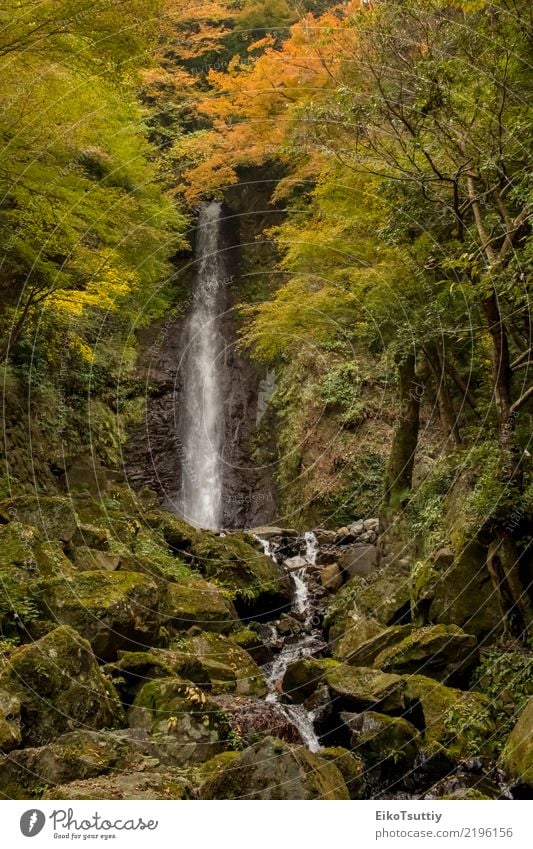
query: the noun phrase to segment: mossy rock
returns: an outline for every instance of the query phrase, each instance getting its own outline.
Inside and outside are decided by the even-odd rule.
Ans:
[[[70,627],[61,625],[34,643],[14,650],[0,674],[0,687],[19,698],[21,706],[21,733],[23,746],[48,743],[56,737],[80,726],[92,729],[100,729],[119,725],[124,722],[124,717],[116,691],[100,671],[89,643]]]
[[[515,785],[525,791],[533,791],[533,698],[528,701],[520,714],[518,720],[506,742],[500,760],[500,764]],[[528,798],[522,793],[522,798]]]
[[[108,732],[102,732],[80,729],[61,736],[56,740],[44,746],[19,750],[0,761],[0,794],[6,798],[26,799],[39,797],[45,788],[59,784],[90,778],[116,770],[122,770],[132,760],[130,748],[127,742]]]
[[[105,660],[115,659],[118,649],[128,646],[134,646],[141,649],[152,644],[156,640],[160,624],[160,618],[158,613],[159,593],[156,584],[146,576],[138,573],[121,571],[112,573],[101,571],[76,572],[73,576],[54,579],[42,583],[42,605],[47,614],[62,624],[71,625],[83,636],[89,640],[96,655]]]
[[[438,753],[439,747],[443,747],[450,756],[455,759],[467,758],[484,754],[490,754],[490,744],[496,730],[490,714],[490,700],[480,693],[452,688],[423,675],[412,675],[407,678],[407,695],[421,704],[423,716],[424,740],[430,753]]]
[[[35,562],[36,560],[39,575],[43,577],[62,577],[72,575],[74,571],[74,567],[71,561],[64,552],[62,546],[59,542],[49,541],[36,546],[35,551]]]
[[[348,750],[339,746],[329,747],[320,749],[320,756],[337,767],[343,777],[352,800],[364,799],[365,795],[365,768],[362,759],[358,757]]]
[[[402,560],[379,569],[365,577],[359,576],[352,578],[335,594],[326,611],[325,625],[329,630],[329,639],[338,644],[344,634],[356,628],[349,645],[342,646],[343,657],[359,645],[357,631],[361,632],[361,643],[380,632],[377,628],[400,624],[408,624],[411,618],[411,603],[410,566]]]
[[[301,658],[289,664],[282,680],[282,690],[293,702],[301,703],[311,696],[324,681],[327,672],[339,665],[337,661],[330,659]]]
[[[414,570],[413,604],[423,620],[438,624],[456,624],[466,631],[479,637],[498,634],[502,627],[502,619],[497,592],[494,588],[487,567],[487,549],[476,541],[472,541],[456,556],[452,549],[441,549],[435,553],[425,568]]]
[[[142,728],[152,734],[167,734],[175,738],[180,745],[177,754],[179,766],[206,761],[221,752],[233,748],[234,738],[233,731],[227,718],[216,702],[207,697],[205,693],[193,684],[175,677],[170,677],[152,681],[144,685],[138,693],[128,715],[131,728]]]
[[[374,711],[367,711],[360,714],[342,714],[341,718],[350,731],[351,747],[355,754],[363,760],[367,771],[367,779],[370,786],[375,782],[384,783],[388,786],[409,773],[418,758],[420,738],[418,730],[409,722],[403,718],[390,716]]]
[[[357,646],[345,656],[345,662],[354,666],[372,666],[377,657],[384,651],[397,645],[414,632],[416,626],[410,625],[399,625],[389,627]]]
[[[225,597],[220,588],[198,576],[193,576],[179,583],[171,583],[167,584],[165,596],[162,600],[161,611],[164,621],[170,624],[178,630],[187,630],[193,625],[197,625],[204,630],[226,633],[231,630],[238,620],[237,614],[233,605],[229,599]]]
[[[21,741],[21,703],[19,698],[14,694],[3,689],[0,689],[0,752],[9,752],[13,749],[17,748]]]
[[[393,714],[402,714],[409,708],[409,701],[406,696],[406,680],[398,675],[386,673],[375,669],[350,667],[343,665],[339,665],[326,672],[325,679],[337,710],[365,711],[370,710]]]
[[[166,542],[175,553],[202,573],[209,581],[213,581],[225,589],[236,606],[241,618],[276,618],[280,610],[290,606],[291,588],[288,579],[280,567],[254,547],[254,538],[247,534],[232,533],[221,537],[209,531],[196,530],[180,519],[162,511],[155,511],[146,516],[149,526],[161,531]]]
[[[234,644],[248,652],[257,664],[260,666],[270,663],[273,659],[273,654],[269,646],[265,644],[258,631],[251,627],[242,627],[230,634],[229,638]]]
[[[5,574],[18,575],[22,579],[33,578],[38,575],[38,567],[34,549],[42,542],[42,535],[37,528],[18,522],[13,522],[0,528],[0,576]]]
[[[186,779],[174,772],[145,773],[133,772],[116,775],[108,775],[82,781],[77,781],[48,790],[42,798],[46,800],[181,800],[192,798],[192,787]]]
[[[120,555],[91,548],[85,545],[80,545],[70,550],[70,556],[77,569],[81,571],[96,571],[98,570],[112,572],[117,570],[121,563]]]
[[[68,542],[72,539],[78,525],[78,518],[74,503],[70,498],[58,496],[20,496],[12,499],[7,499],[0,502],[0,517],[4,522],[15,521],[37,528],[46,540],[59,540],[63,542]]]
[[[344,661],[349,657],[361,646],[384,631],[384,626],[375,619],[367,617],[353,609],[348,616],[343,617],[341,621],[337,620],[329,631],[329,637],[333,652],[333,656],[337,659]]]
[[[470,670],[479,663],[479,650],[475,636],[467,634],[455,625],[436,625],[416,629],[400,642],[385,649],[375,658],[373,664],[384,671],[400,674],[420,674],[430,676],[442,681],[464,679]]]
[[[250,655],[227,638],[222,635],[211,633],[205,633],[188,639],[182,646],[183,650],[200,663],[210,682],[210,688],[213,693],[233,692],[238,695],[261,696],[266,695],[267,687],[263,674]]]
[[[201,788],[200,795],[202,799],[308,800],[326,799],[331,800],[346,800],[350,798],[341,770],[333,763],[301,746],[292,746],[278,739],[267,737],[241,753],[216,775],[207,780]]]

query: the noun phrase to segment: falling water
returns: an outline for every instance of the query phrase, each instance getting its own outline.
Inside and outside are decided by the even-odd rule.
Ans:
[[[223,366],[222,357],[224,341],[219,328],[219,318],[226,279],[220,253],[222,204],[215,202],[203,204],[200,210],[198,248],[199,263],[192,309],[186,325],[186,347],[182,363],[184,409],[181,413],[182,494],[181,511],[185,519],[195,526],[215,529],[222,524],[222,454],[224,435],[224,401],[220,370]]]

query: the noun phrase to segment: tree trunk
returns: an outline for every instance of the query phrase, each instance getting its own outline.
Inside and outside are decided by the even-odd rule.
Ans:
[[[416,368],[416,358],[414,354],[409,354],[398,363],[399,393],[399,412],[394,431],[386,479],[385,504],[394,511],[402,506],[412,485],[412,478],[414,462],[418,439],[419,427],[420,405],[424,390],[423,384],[417,379]]]
[[[437,397],[441,422],[444,432],[448,438],[451,436],[457,446],[461,441],[458,422],[458,418],[455,413],[449,389],[446,378],[445,363],[444,359],[445,355],[444,350],[441,358],[436,345],[431,343],[424,347],[424,352],[428,360],[429,365],[435,381]]]

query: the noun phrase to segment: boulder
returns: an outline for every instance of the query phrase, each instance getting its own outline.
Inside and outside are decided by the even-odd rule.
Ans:
[[[157,585],[146,576],[139,573],[122,571],[111,573],[100,571],[77,572],[73,575],[42,582],[42,604],[47,614],[60,623],[70,625],[90,642],[96,655],[105,660],[114,660],[119,649],[129,646],[142,648],[153,643],[158,634],[160,619],[158,612],[159,596]]]
[[[144,773],[134,772],[115,775],[109,775],[81,781],[76,781],[66,785],[62,785],[49,790],[44,794],[43,798],[49,800],[180,800],[192,798],[192,787],[187,780],[173,772]]]
[[[308,564],[307,560],[301,556],[295,556],[285,560],[283,565],[288,572],[299,571],[306,568]]]
[[[420,674],[430,676],[442,681],[463,679],[473,667],[479,663],[479,651],[476,638],[454,625],[437,625],[416,629],[400,642],[385,649],[374,659],[374,665],[382,670],[399,674]]]
[[[267,687],[263,674],[251,656],[244,650],[222,635],[211,633],[203,633],[187,640],[182,646],[182,650],[199,663],[207,678],[210,690],[214,693],[233,692],[238,695],[261,696],[266,695]]]
[[[77,546],[72,553],[72,558],[77,568],[81,571],[91,571],[100,570],[112,572],[117,571],[121,564],[121,560],[120,555],[91,548],[87,546]]]
[[[339,746],[329,747],[320,749],[320,756],[330,763],[336,766],[343,777],[352,800],[356,800],[365,798],[365,768],[362,759],[356,756],[348,750]]]
[[[355,543],[345,547],[337,562],[342,570],[350,577],[359,576],[366,576],[375,570],[379,566],[380,558],[380,552],[376,545],[361,543]]]
[[[332,638],[332,651],[333,655],[336,659],[344,661],[354,653],[359,647],[384,631],[384,626],[376,620],[366,616],[353,609],[348,616],[343,618],[340,637],[336,640]],[[330,638],[334,637],[335,630],[333,627],[330,631]]]
[[[289,578],[280,566],[255,548],[256,540],[250,534],[234,533],[220,537],[209,531],[198,531],[180,519],[159,511],[155,511],[146,516],[149,526],[158,528],[173,551],[195,566],[208,580],[216,583],[226,591],[234,603],[241,618],[262,619],[273,619],[278,617],[280,611],[290,607],[292,593]]]
[[[260,667],[273,661],[273,654],[271,649],[264,641],[256,629],[249,627],[244,627],[233,632],[229,635],[229,639],[236,645],[248,652]],[[269,628],[267,626],[258,626],[263,627]]]
[[[331,695],[338,710],[359,711],[369,711],[373,710],[391,714],[403,714],[409,706],[409,701],[406,696],[406,680],[397,675],[385,673],[374,669],[349,667],[342,665],[338,665],[326,672],[325,679]]]
[[[117,693],[101,672],[88,642],[68,626],[60,626],[37,641],[14,651],[0,674],[0,688],[17,697],[20,702],[21,730],[22,745],[26,746],[46,743],[66,732],[82,726],[92,729],[102,729],[122,723],[124,719]]]
[[[139,691],[128,714],[129,721],[131,728],[139,728],[153,734],[165,734],[174,737],[179,744],[176,754],[176,766],[180,766],[207,761],[215,755],[232,747],[233,733],[228,719],[216,702],[206,696],[204,692],[190,682],[174,677],[169,677],[148,682]]]
[[[375,782],[393,789],[395,782],[407,776],[417,760],[419,752],[419,732],[411,723],[401,717],[393,717],[372,711],[359,714],[343,713],[341,719],[349,730],[351,747],[355,754],[362,759],[365,765],[367,781],[371,787]]]
[[[518,720],[506,742],[500,760],[500,764],[515,785],[521,798],[530,798],[533,790],[533,697],[527,703],[520,714]],[[526,795],[528,791],[530,796]]]
[[[311,800],[315,799],[346,800],[350,798],[342,773],[334,764],[301,746],[293,746],[275,738],[268,737],[238,755],[224,768],[205,782],[200,791],[201,799]]]
[[[322,683],[327,672],[339,665],[335,660],[329,659],[301,658],[289,664],[283,677],[281,686],[283,691],[293,702],[300,703],[305,701],[309,696],[313,694]]]
[[[490,578],[487,566],[487,550],[477,542],[473,541],[464,547],[457,557],[452,549],[444,548],[436,552],[429,563],[420,563],[413,573],[413,593],[415,607],[421,620],[439,624],[457,624],[468,632],[480,637],[501,632],[502,620],[497,593]]]
[[[193,625],[197,625],[204,630],[227,633],[238,620],[237,614],[233,605],[225,596],[219,587],[206,581],[199,576],[191,577],[179,583],[168,583],[166,593],[162,601],[161,611],[165,621],[179,630],[186,630]]]
[[[35,554],[35,549],[42,541],[41,533],[36,528],[17,521],[4,526],[0,526],[0,574],[10,574],[14,576],[19,576],[22,580],[34,577],[39,574]]]
[[[58,540],[69,542],[72,538],[77,528],[78,518],[73,502],[69,498],[60,496],[21,496],[0,501],[0,517],[4,522],[16,521],[35,527],[40,531],[45,539]]]
[[[329,639],[337,645],[346,632],[352,630],[354,626],[366,620],[371,623],[376,622],[383,628],[390,625],[407,624],[411,621],[411,602],[410,565],[404,561],[397,561],[376,570],[365,577],[352,577],[335,595],[328,606],[325,617],[325,625],[329,630]],[[377,630],[374,626],[372,634],[368,628],[367,633],[360,642],[376,635]],[[350,649],[355,648],[354,641],[350,639]]]
[[[422,675],[412,675],[407,678],[407,695],[410,699],[418,701],[422,709],[422,722],[420,727],[423,731],[424,745],[428,754],[443,755],[442,749],[455,760],[471,757],[473,753],[479,754],[486,743],[488,749],[496,729],[490,715],[490,703],[487,697],[480,693],[452,688]]]
[[[411,625],[399,625],[397,626],[392,626],[381,631],[374,636],[357,646],[346,654],[344,659],[349,665],[358,666],[372,666],[376,658],[383,651],[396,645],[401,642],[415,630],[415,626]]]
[[[320,574],[320,581],[322,586],[332,592],[339,590],[343,583],[343,577],[339,564],[333,563],[321,569]]]
[[[238,730],[239,736],[244,746],[250,746],[257,742],[260,737],[274,736],[289,743],[302,744],[304,741],[296,727],[290,720],[282,706],[276,702],[268,701],[262,698],[230,695],[215,696],[215,700],[227,716],[233,728]]]

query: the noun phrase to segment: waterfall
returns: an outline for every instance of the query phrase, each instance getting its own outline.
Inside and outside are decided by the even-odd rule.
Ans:
[[[181,486],[181,513],[188,522],[198,527],[216,529],[222,524],[222,504],[224,420],[224,399],[222,378],[224,342],[219,325],[219,316],[222,310],[226,278],[220,252],[222,207],[218,201],[202,204],[200,211],[197,247],[199,261],[193,300],[185,331],[186,346],[182,360],[183,398],[180,414],[182,475]]]

